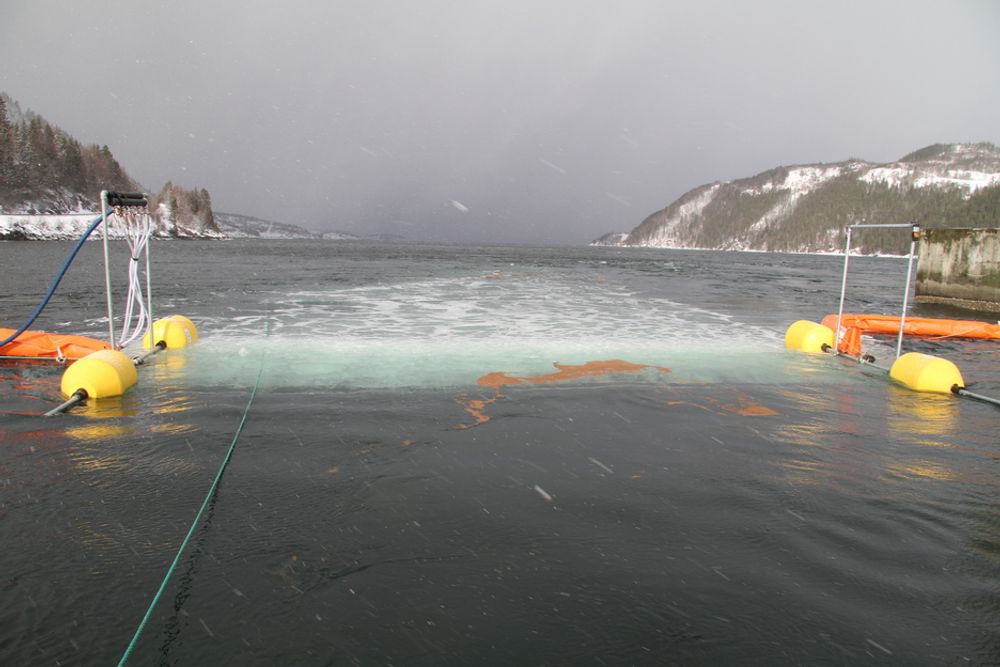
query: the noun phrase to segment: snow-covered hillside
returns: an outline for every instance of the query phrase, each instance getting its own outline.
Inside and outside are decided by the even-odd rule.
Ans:
[[[99,215],[97,212],[81,212],[83,213],[39,215],[8,215],[0,214],[0,240],[75,240],[80,238]],[[196,235],[171,233],[161,226],[154,231],[155,238],[192,238],[223,239],[224,235],[208,230]],[[113,214],[108,219],[108,233],[110,238],[124,238],[124,222]]]
[[[981,189],[1000,185],[1000,155],[995,147],[988,144],[954,144],[926,158],[920,157],[922,150],[895,163],[870,167],[859,176],[860,180],[870,183],[883,183],[892,187],[912,187],[916,188],[939,187],[956,187],[971,195]]]
[[[931,145],[890,164],[876,164],[854,159],[840,163],[779,167],[750,178],[699,186],[650,216],[621,240],[608,233],[593,244],[648,247],[825,252],[841,250],[843,230],[850,224],[916,222],[929,226],[1000,226],[1000,221],[989,217],[989,205],[980,205],[983,200],[992,201],[1000,192],[1000,148],[984,144]],[[893,252],[896,248],[878,246],[870,250]]]
[[[58,215],[0,215],[0,240],[78,240],[98,215],[95,211],[79,213]],[[222,233],[207,231],[194,235],[184,235],[184,238],[229,239],[257,238],[262,239],[288,239],[319,238],[319,235],[297,226],[267,221],[240,215],[217,213],[215,219]],[[123,238],[122,222],[112,215],[109,219],[109,235],[113,238]],[[155,235],[159,238],[171,238],[176,237],[165,229],[158,229]],[[169,226],[169,217],[165,224]]]
[[[94,212],[58,215],[0,215],[0,240],[51,240],[74,239],[79,238],[96,217]]]
[[[227,238],[236,239],[269,239],[273,240],[288,239],[306,239],[329,238],[338,240],[343,239],[355,239],[359,237],[348,234],[331,233],[330,235],[316,233],[296,225],[271,221],[245,215],[216,212],[215,220],[220,230]]]
[[[159,238],[246,239],[277,240],[310,239],[339,240],[358,240],[364,237],[344,232],[335,232],[316,233],[295,225],[270,221],[244,215],[224,213],[214,213],[214,219],[220,231],[205,230],[197,233],[182,229],[178,231],[168,216],[159,216],[155,236]],[[0,240],[77,240],[99,215],[95,212],[76,212],[78,213],[35,215],[0,213]],[[109,234],[111,238],[123,238],[122,221],[113,215],[109,219]]]

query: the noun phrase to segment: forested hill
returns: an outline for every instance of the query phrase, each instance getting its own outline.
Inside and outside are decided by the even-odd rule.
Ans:
[[[23,112],[17,103],[5,94],[0,93],[0,211],[11,213],[48,213],[52,214],[94,210],[96,197],[102,189],[132,191],[140,189],[137,183],[125,172],[106,146],[91,145],[85,146],[68,134],[31,111]]]
[[[145,190],[120,165],[106,145],[83,145],[73,137],[32,111],[22,111],[17,102],[4,93],[0,93],[0,216],[55,215],[98,211],[100,191],[107,190],[135,192]],[[220,236],[213,218],[210,195],[205,189],[185,189],[168,182],[159,193],[151,196],[150,211],[155,221],[158,235],[181,237]],[[50,231],[43,226],[35,235],[29,222],[18,221],[18,232],[7,234],[11,238],[47,238]]]
[[[973,144],[935,144],[912,153],[891,164],[874,164],[857,158],[838,163],[778,167],[749,178],[703,185],[691,190],[665,208],[650,215],[629,233],[618,236],[607,234],[593,244],[647,247],[696,248],[798,252],[842,251],[847,225],[917,222],[926,227],[1000,227],[1000,149],[989,143]],[[861,252],[901,254],[908,251],[909,236],[894,230],[871,230],[855,237]]]

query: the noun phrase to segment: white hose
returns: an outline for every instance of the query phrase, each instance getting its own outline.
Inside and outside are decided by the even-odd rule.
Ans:
[[[127,211],[123,217],[125,222],[125,238],[130,250],[128,285],[123,321],[123,328],[118,347],[124,348],[142,335],[150,323],[148,310],[145,304],[139,272],[139,258],[146,249],[152,232],[152,219],[145,211],[139,212]]]

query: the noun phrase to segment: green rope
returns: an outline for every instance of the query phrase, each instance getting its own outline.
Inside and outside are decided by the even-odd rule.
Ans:
[[[121,659],[117,666],[123,667],[129,658],[169,581],[199,523],[203,514],[216,490],[230,459],[245,424],[259,386],[264,366],[262,361],[254,386],[237,429],[223,461],[207,494],[186,536],[180,546],[160,586]]]

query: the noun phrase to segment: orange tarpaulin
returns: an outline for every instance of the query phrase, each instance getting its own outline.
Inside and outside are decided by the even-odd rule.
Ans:
[[[0,348],[0,356],[63,359],[79,359],[95,351],[110,348],[108,343],[94,339],[81,336],[66,335],[36,331],[25,331],[14,340]],[[0,340],[6,339],[17,330],[0,328]]]
[[[938,337],[942,338],[953,337],[1000,340],[1000,324],[976,321],[912,317],[906,317],[903,327],[903,335],[912,335]],[[860,353],[860,334],[873,334],[898,335],[900,328],[900,316],[860,314],[843,314],[840,321],[843,332],[838,350],[856,357]],[[838,314],[830,314],[823,318],[822,324],[836,332]]]

